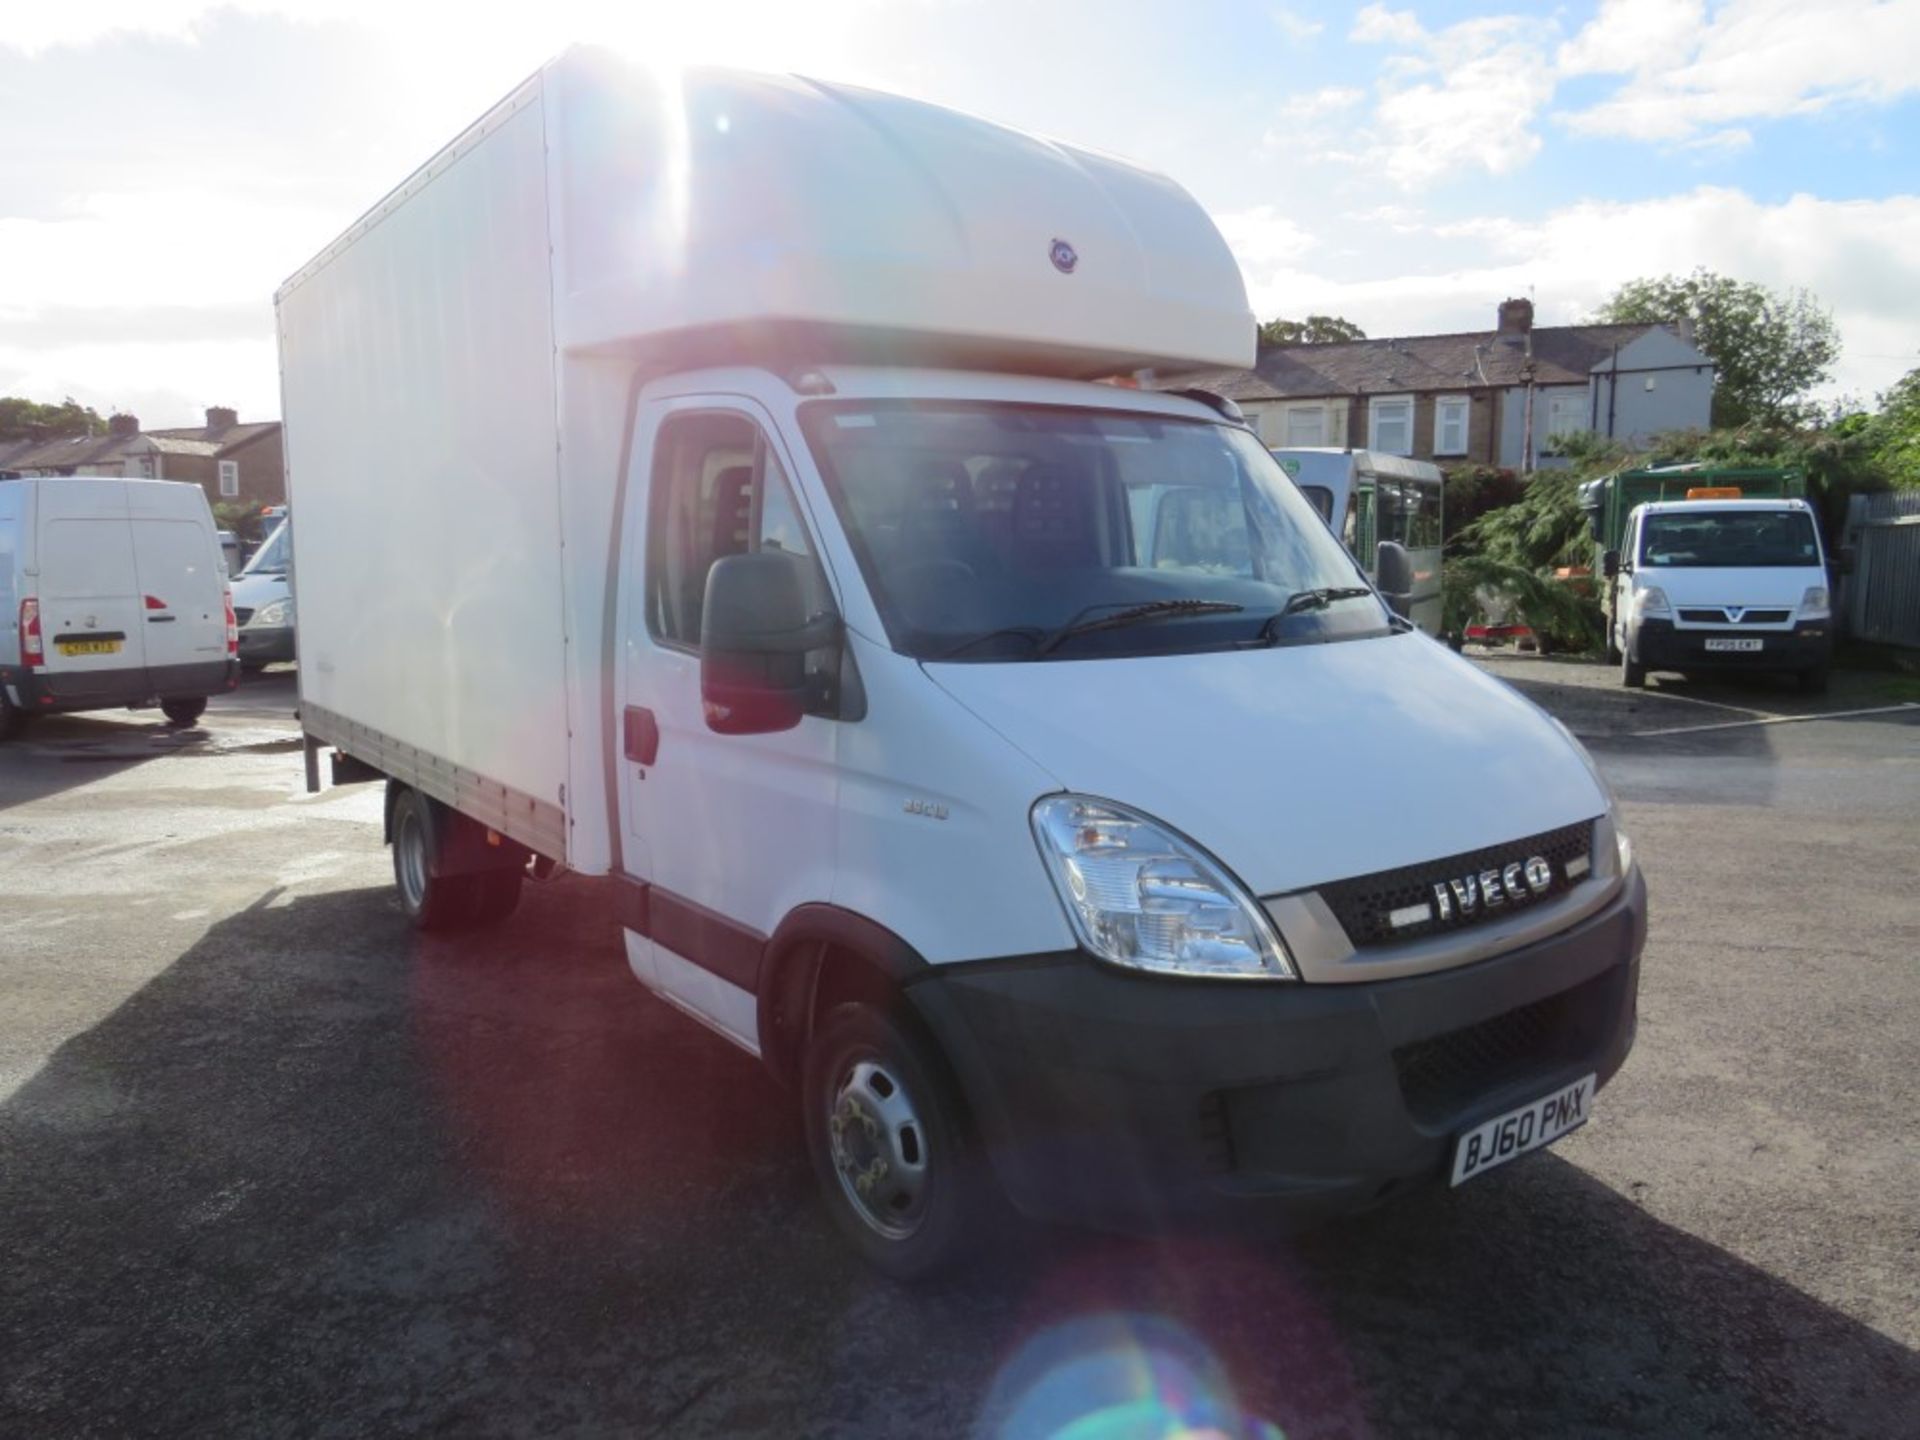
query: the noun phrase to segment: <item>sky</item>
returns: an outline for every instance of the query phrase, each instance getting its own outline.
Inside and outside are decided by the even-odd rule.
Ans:
[[[133,412],[149,427],[198,423],[204,406],[233,405],[246,420],[278,414],[271,294],[280,282],[483,110],[571,40],[611,43],[654,63],[716,63],[872,84],[1127,157],[1173,176],[1207,206],[1239,258],[1258,317],[1342,314],[1376,336],[1491,328],[1501,298],[1530,294],[1542,325],[1582,320],[1623,280],[1704,267],[1778,288],[1806,287],[1835,313],[1845,350],[1826,394],[1867,400],[1920,362],[1920,0],[1611,0],[1543,6],[1412,0],[1405,7],[1222,0],[624,0],[546,0],[524,5],[362,0],[0,0],[0,392]]]

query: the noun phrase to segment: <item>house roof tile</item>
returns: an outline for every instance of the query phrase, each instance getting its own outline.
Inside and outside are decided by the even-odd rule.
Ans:
[[[280,427],[279,420],[241,423],[215,430],[205,426],[168,428],[143,432],[161,446],[164,453],[179,453],[214,455],[223,453]],[[184,449],[168,449],[168,442],[183,442],[206,448]]]
[[[1524,384],[1529,356],[1520,334],[1483,331],[1282,347],[1262,351],[1252,370],[1218,372],[1182,383],[1203,385],[1236,400],[1426,392]],[[1536,385],[1586,383],[1594,366],[1607,358],[1613,350],[1656,328],[1648,325],[1587,325],[1533,328],[1531,361]]]

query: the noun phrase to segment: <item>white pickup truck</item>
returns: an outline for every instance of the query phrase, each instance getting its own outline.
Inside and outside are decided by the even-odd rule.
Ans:
[[[1832,652],[1832,615],[1827,565],[1814,513],[1805,499],[1698,498],[1643,503],[1630,514],[1620,550],[1606,554],[1602,566],[1608,582],[1609,653],[1628,687],[1643,686],[1649,671],[1705,672],[1732,669],[1782,672],[1795,676],[1805,690],[1826,689]]]

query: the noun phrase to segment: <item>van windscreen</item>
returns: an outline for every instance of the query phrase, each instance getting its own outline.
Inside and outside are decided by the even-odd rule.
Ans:
[[[1644,521],[1639,564],[1649,567],[1767,568],[1816,566],[1821,562],[1811,517],[1803,511],[1722,511],[1649,512]]]
[[[1157,653],[1242,646],[1273,635],[1266,625],[1283,608],[1343,611],[1341,638],[1387,633],[1385,609],[1306,499],[1252,435],[1236,426],[1142,414],[1001,403],[819,401],[803,408],[802,425],[895,649],[925,659],[993,660]],[[1297,601],[1307,591],[1341,592],[1310,608]],[[1086,620],[1104,623],[1078,643]]]

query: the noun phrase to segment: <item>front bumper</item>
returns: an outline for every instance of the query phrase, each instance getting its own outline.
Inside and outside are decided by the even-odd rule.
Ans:
[[[295,630],[291,625],[278,627],[240,628],[238,632],[238,655],[243,662],[251,664],[293,660],[295,656]]]
[[[1645,882],[1636,868],[1611,904],[1556,937],[1477,964],[1397,981],[1334,985],[1181,981],[1123,973],[1077,953],[957,967],[911,986],[908,992],[953,1064],[1004,1187],[1017,1207],[1031,1215],[1132,1228],[1187,1214],[1246,1209],[1251,1201],[1302,1219],[1366,1208],[1405,1186],[1444,1178],[1456,1133],[1592,1072],[1604,1085],[1621,1066],[1633,1042],[1646,912]]]
[[[10,700],[25,713],[57,713],[144,705],[172,699],[200,698],[234,689],[238,686],[239,662],[225,659],[169,666],[59,672],[27,667],[0,667],[0,684],[6,685]]]
[[[1832,628],[1830,621],[1802,622],[1787,631],[1728,626],[1676,628],[1672,621],[1642,620],[1635,641],[1635,659],[1646,668],[1670,670],[1733,669],[1764,671],[1798,671],[1814,669],[1831,662]],[[1760,651],[1709,651],[1705,646],[1708,639],[1761,640]]]

